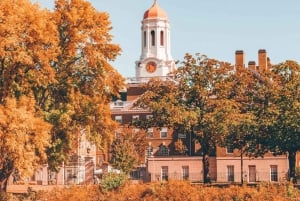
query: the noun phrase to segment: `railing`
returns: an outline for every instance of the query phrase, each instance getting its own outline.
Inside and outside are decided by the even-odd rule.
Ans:
[[[180,173],[170,173],[162,177],[162,175],[153,173],[148,175],[142,174],[141,175],[136,173],[131,175],[131,179],[138,180],[151,181],[176,180],[182,181],[183,180],[189,181],[193,183],[203,183],[203,172],[191,173],[184,175]],[[243,182],[247,183],[268,182],[284,182],[288,181],[287,177],[287,173],[282,172],[277,174],[277,178],[275,177],[271,177],[270,172],[256,172],[254,175],[254,173],[249,176],[248,173],[243,173]],[[240,172],[236,172],[235,171],[233,175],[228,175],[227,172],[217,172],[216,177],[209,177],[210,184],[211,183],[241,183],[241,176]]]

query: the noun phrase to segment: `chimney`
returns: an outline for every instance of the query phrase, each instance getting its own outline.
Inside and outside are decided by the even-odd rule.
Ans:
[[[261,71],[262,72],[267,70],[268,68],[268,62],[267,53],[265,49],[260,49],[258,52],[258,71]]]
[[[235,63],[236,69],[241,68],[245,66],[245,56],[243,50],[236,50],[235,55]]]
[[[267,57],[267,70],[270,70],[272,65],[269,57]]]
[[[249,61],[248,64],[248,68],[255,71],[256,69],[256,65],[255,61]]]

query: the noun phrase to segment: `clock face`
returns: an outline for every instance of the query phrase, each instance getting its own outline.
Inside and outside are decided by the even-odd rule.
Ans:
[[[147,72],[151,73],[155,72],[156,68],[156,63],[152,61],[147,63],[146,68]]]

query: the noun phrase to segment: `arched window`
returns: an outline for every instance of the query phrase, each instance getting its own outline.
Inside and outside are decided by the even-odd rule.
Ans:
[[[163,46],[164,46],[164,32],[162,31],[160,31],[160,45]]]
[[[155,32],[153,29],[151,32],[151,42],[152,46],[155,46]]]
[[[147,35],[145,30],[144,32],[143,38],[144,42],[144,47],[146,47],[147,43]]]

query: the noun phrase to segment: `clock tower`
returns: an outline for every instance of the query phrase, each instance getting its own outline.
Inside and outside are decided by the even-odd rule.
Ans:
[[[136,63],[136,79],[139,81],[146,81],[153,77],[161,77],[162,79],[168,75],[171,72],[175,70],[175,63],[172,58],[170,51],[171,47],[170,42],[170,26],[167,14],[165,11],[158,6],[157,0],[155,0],[153,4],[144,14],[142,22],[141,31],[141,54],[140,58]]]

